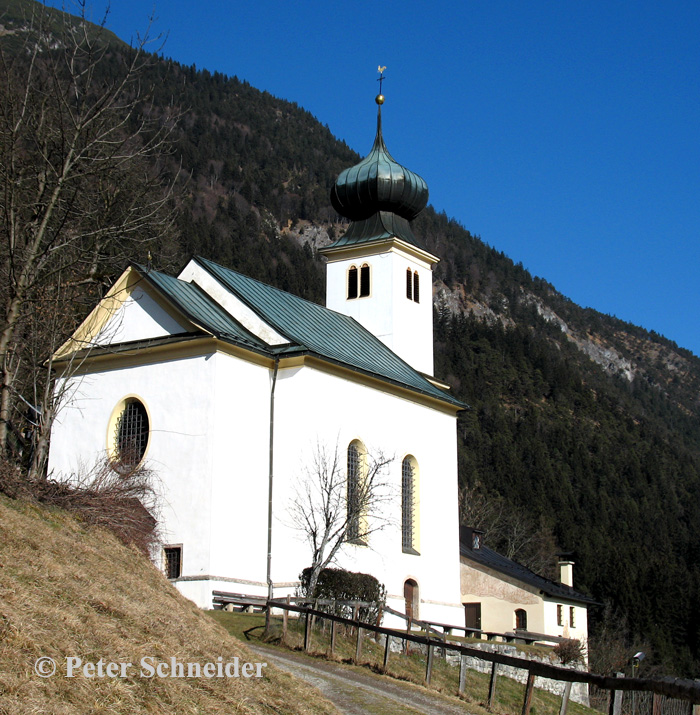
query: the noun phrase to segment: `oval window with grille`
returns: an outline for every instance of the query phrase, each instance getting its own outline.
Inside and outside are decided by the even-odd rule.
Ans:
[[[148,445],[150,430],[148,413],[143,403],[136,398],[130,397],[122,401],[115,410],[112,418],[109,439],[110,455],[117,469],[121,472],[128,472],[137,468],[144,458]]]

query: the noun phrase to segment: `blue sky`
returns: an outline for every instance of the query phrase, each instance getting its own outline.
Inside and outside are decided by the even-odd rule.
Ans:
[[[360,154],[367,154],[374,138],[378,64],[386,65],[384,135],[393,157],[427,179],[433,205],[577,302],[654,330],[700,354],[700,1],[590,0],[583,2],[499,0],[353,2],[258,0],[251,2],[161,0],[153,6],[155,31],[169,34],[162,54],[184,63],[237,76],[256,87],[302,105]],[[106,25],[126,41],[147,26],[150,5],[134,0],[113,0]],[[96,0],[91,7],[96,20],[105,4]]]

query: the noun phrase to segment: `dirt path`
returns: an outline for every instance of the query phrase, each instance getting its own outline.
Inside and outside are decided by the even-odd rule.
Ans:
[[[358,672],[353,669],[331,662],[310,658],[293,652],[257,645],[247,644],[250,648],[281,669],[286,670],[314,685],[345,715],[389,715],[395,713],[410,715],[420,714],[429,715],[464,715],[470,712],[465,705],[410,684],[397,682]]]

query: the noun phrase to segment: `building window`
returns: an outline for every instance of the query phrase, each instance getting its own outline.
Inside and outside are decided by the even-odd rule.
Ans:
[[[419,275],[417,271],[415,271],[413,277],[413,298],[414,302],[419,303],[420,299],[419,282]]]
[[[170,546],[163,548],[165,572],[168,579],[175,579],[180,577],[182,573],[182,546]]]
[[[569,622],[569,626],[572,628],[576,627],[575,626],[575,609],[574,607],[570,607],[569,612],[570,610],[569,617],[570,615]]]
[[[418,555],[417,546],[417,476],[417,463],[413,457],[409,456],[402,461],[402,551],[406,553]]]
[[[365,466],[365,450],[360,442],[356,441],[350,444],[347,451],[347,470],[346,474],[347,484],[347,540],[355,544],[366,545],[365,535],[366,527],[363,512],[364,508],[363,497]]]
[[[353,265],[348,269],[347,280],[347,296],[348,300],[360,297],[369,297],[371,290],[371,270],[369,264],[363,264],[358,271],[357,266]]]
[[[148,413],[143,403],[136,398],[131,397],[122,401],[114,411],[110,423],[109,452],[115,467],[119,472],[128,473],[138,467],[145,455],[149,443],[150,427]]]
[[[358,270],[356,266],[351,266],[348,272],[348,288],[347,295],[348,299],[353,299],[358,297]]]
[[[563,606],[561,605],[557,605],[557,625],[559,626],[563,626]]]
[[[371,286],[370,281],[370,266],[367,264],[362,264],[360,271],[360,297],[368,297],[370,294],[370,290]]]
[[[413,294],[413,273],[409,267],[406,272],[406,296],[408,300],[412,300]]]
[[[516,624],[514,628],[522,630],[527,630],[527,612],[523,609],[517,609],[515,612],[515,620]]]

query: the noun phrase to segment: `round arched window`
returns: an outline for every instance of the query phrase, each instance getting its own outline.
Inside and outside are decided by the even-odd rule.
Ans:
[[[110,450],[112,458],[119,471],[130,471],[138,467],[145,455],[148,445],[150,429],[148,414],[144,404],[136,398],[126,398],[117,408],[113,416],[110,444]]]

